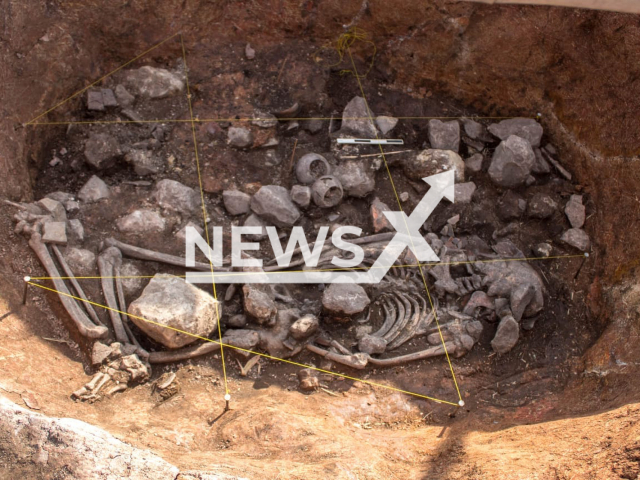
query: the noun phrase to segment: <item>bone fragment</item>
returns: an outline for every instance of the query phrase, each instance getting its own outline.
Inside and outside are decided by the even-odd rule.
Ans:
[[[118,342],[125,344],[129,344],[129,338],[123,325],[119,310],[115,292],[113,279],[114,273],[114,266],[122,258],[120,250],[114,247],[109,247],[100,254],[97,261],[101,278],[102,288],[106,303],[109,308],[109,313],[116,337]]]

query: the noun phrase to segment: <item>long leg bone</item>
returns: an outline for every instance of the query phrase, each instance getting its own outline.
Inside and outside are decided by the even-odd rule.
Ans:
[[[112,277],[114,276],[114,266],[122,258],[120,250],[114,247],[109,247],[100,254],[97,261],[101,278],[102,287],[106,302],[109,309],[109,313],[117,340],[121,343],[129,343],[129,339],[121,319],[114,289],[114,282]]]
[[[113,238],[109,238],[105,240],[105,245],[109,247],[116,247],[125,255],[129,257],[134,258],[168,264],[185,268],[186,262],[185,258],[158,252],[130,245],[119,241]],[[200,271],[211,271],[211,265],[207,263],[195,262],[194,266],[189,268]],[[215,270],[221,272],[225,272],[229,271],[229,268],[221,267],[215,267]]]
[[[311,352],[318,354],[327,359],[357,369],[363,369],[365,368],[370,357],[366,354],[360,353],[350,355],[334,353],[311,344],[307,344],[306,347]]]
[[[60,275],[48,251],[46,246],[42,241],[40,233],[34,232],[31,236],[29,244],[36,254],[50,276],[55,287],[60,292],[59,297],[65,309],[66,309],[82,336],[93,339],[102,338],[108,335],[108,330],[105,326],[93,324],[80,307],[75,299],[72,298],[63,280],[59,279]]]
[[[216,342],[208,342],[193,347],[189,347],[171,351],[153,352],[149,353],[149,364],[165,363],[181,361],[197,357],[220,349],[220,344]],[[226,339],[223,336],[222,343],[226,343]]]
[[[427,358],[443,355],[445,354],[445,349],[450,354],[454,353],[456,349],[455,342],[446,342],[444,347],[441,345],[432,347],[425,350],[406,355],[384,359],[369,358],[371,364],[378,366],[391,367]]]
[[[83,305],[94,323],[98,325],[104,325],[97,315],[96,312],[79,283],[75,277],[64,257],[57,246],[53,245],[52,249],[59,262],[70,281],[76,292],[81,299],[84,300]]]

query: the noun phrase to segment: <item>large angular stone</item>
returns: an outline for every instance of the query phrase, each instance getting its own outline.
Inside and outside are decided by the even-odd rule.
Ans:
[[[201,207],[201,198],[195,190],[174,180],[167,179],[157,182],[153,195],[155,200],[162,208],[180,213],[184,215],[189,215],[197,212]]]
[[[335,283],[328,286],[323,292],[322,301],[323,307],[332,314],[340,316],[348,315],[353,315],[361,312],[370,304],[370,300],[365,290],[360,285],[354,284],[339,284]]]
[[[122,153],[118,142],[116,138],[107,134],[97,133],[92,133],[85,144],[84,154],[86,162],[97,169],[105,169],[114,165],[117,159]]]
[[[460,141],[460,125],[456,120],[445,122],[435,119],[431,119],[429,122],[429,139],[432,149],[447,150],[458,152]]]
[[[268,222],[271,222],[273,225],[283,227],[291,226],[300,218],[300,212],[291,199],[288,190],[284,187],[272,185],[262,186],[258,192],[251,198],[251,210]]]
[[[393,129],[398,124],[398,119],[394,117],[388,116],[378,116],[375,120],[376,124],[382,135],[385,135]]]
[[[490,125],[488,129],[491,133],[502,140],[507,140],[510,136],[515,135],[528,141],[531,147],[539,147],[543,131],[542,127],[535,119],[521,118],[514,118],[512,119],[507,119],[495,124]]]
[[[132,106],[135,100],[135,96],[128,92],[126,88],[122,84],[118,84],[115,89],[115,93],[118,102],[121,107],[126,108]]]
[[[468,182],[464,183],[459,183],[455,184],[454,189],[454,195],[455,203],[470,203],[476,190],[476,186],[474,182]]]
[[[465,182],[465,163],[457,153],[450,150],[440,150],[428,149],[420,152],[418,155],[408,158],[403,164],[403,168],[406,174],[412,179],[418,181],[425,177],[451,170],[455,170],[455,183]]]
[[[360,352],[368,354],[380,354],[385,352],[387,346],[387,342],[384,338],[370,335],[366,334],[359,340],[358,344],[358,348]]]
[[[342,125],[342,129],[346,131],[354,134],[361,138],[376,138],[377,134],[377,130],[372,120],[373,115],[368,108],[364,98],[356,96],[348,103],[343,112]]]
[[[491,135],[487,132],[487,128],[482,124],[471,119],[463,119],[464,133],[470,138],[477,141],[484,142],[488,142],[492,141]]]
[[[110,197],[110,190],[106,183],[98,177],[93,175],[82,188],[78,194],[78,198],[85,203],[92,203]]]
[[[125,160],[132,165],[136,174],[142,176],[155,174],[160,172],[164,169],[164,165],[161,159],[154,155],[154,153],[150,150],[134,149],[125,154]]]
[[[236,190],[225,190],[222,195],[225,208],[232,215],[241,215],[249,212],[250,206],[251,196],[243,192]]]
[[[302,208],[306,208],[310,205],[312,192],[310,187],[305,185],[293,185],[290,192],[291,197],[292,201]]]
[[[494,338],[491,342],[491,346],[495,352],[502,354],[509,352],[516,344],[519,338],[519,324],[512,316],[508,315],[502,319],[499,325]]]
[[[488,172],[491,179],[494,183],[502,187],[512,188],[524,184],[530,176],[532,168],[535,162],[535,155],[528,141],[520,137],[512,135],[502,142],[495,150]]]
[[[153,99],[164,98],[181,92],[185,87],[185,83],[179,75],[165,69],[148,66],[144,66],[138,69],[128,71],[125,76],[125,84],[133,94],[147,97]]]
[[[78,480],[115,478],[133,480],[175,480],[180,474],[180,470],[150,451],[136,448],[116,438],[103,429],[73,418],[56,418],[37,413],[17,405],[5,398],[0,397],[0,438],[3,438],[2,449],[4,461],[2,477],[6,479],[64,478]]]
[[[271,323],[275,318],[277,311],[276,305],[272,297],[263,289],[258,286],[247,284],[243,286],[244,302],[244,306],[245,312],[255,318],[260,323]]]
[[[590,239],[588,235],[584,230],[576,228],[571,228],[562,234],[561,241],[567,244],[584,252],[588,251],[590,247]]]
[[[253,136],[250,130],[242,127],[230,127],[228,130],[228,136],[227,143],[231,146],[239,148],[245,148],[250,147],[253,143]]]
[[[141,235],[146,235],[156,233],[160,233],[164,231],[166,227],[166,223],[163,217],[154,211],[145,209],[136,210],[126,216],[119,218],[116,222],[117,227],[120,232],[128,234]]]
[[[569,201],[565,207],[565,213],[570,223],[573,228],[581,228],[584,226],[586,215],[585,207],[582,202],[582,195],[572,195]]]
[[[289,328],[289,332],[292,337],[297,340],[302,340],[314,334],[318,330],[319,326],[319,320],[315,315],[307,314],[295,321]]]
[[[530,217],[541,219],[546,219],[553,215],[558,207],[557,203],[548,195],[543,193],[536,193],[529,201],[527,211]]]
[[[217,315],[218,302],[209,294],[180,278],[165,274],[156,274],[145,288],[140,297],[130,304],[128,311],[132,320],[143,332],[156,341],[169,348],[179,348],[194,342],[198,338],[182,333],[185,332],[202,337],[207,337],[217,326]],[[154,322],[149,324],[146,320]]]
[[[363,197],[372,192],[375,188],[375,172],[370,167],[370,163],[356,160],[344,160],[334,170],[333,175],[339,179],[345,193],[350,196],[357,197]]]
[[[46,243],[50,243],[62,245],[67,245],[66,224],[65,222],[50,221],[43,224],[43,230],[42,241]]]
[[[46,197],[37,202],[37,205],[43,209],[46,213],[52,216],[54,221],[59,222],[64,222],[67,220],[66,211],[62,203],[52,199]]]
[[[96,269],[96,257],[94,253],[86,249],[68,248],[64,253],[64,257],[75,276],[89,276],[95,273]]]

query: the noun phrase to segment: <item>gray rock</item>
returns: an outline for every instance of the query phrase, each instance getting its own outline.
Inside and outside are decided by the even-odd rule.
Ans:
[[[94,253],[86,249],[72,248],[67,248],[63,255],[65,259],[75,276],[90,276],[94,274],[96,270],[96,257]]]
[[[368,354],[380,354],[385,352],[387,346],[387,342],[384,338],[370,335],[365,335],[358,341],[358,348],[360,352]]]
[[[398,124],[398,119],[394,117],[386,116],[378,116],[375,120],[376,124],[382,135],[385,135],[393,129]]]
[[[198,212],[201,208],[201,199],[199,194],[193,189],[174,180],[164,179],[157,183],[154,191],[153,196],[158,205],[167,210],[174,211],[185,215],[189,215]]]
[[[311,201],[311,187],[304,185],[294,185],[291,189],[290,194],[292,201],[300,207],[305,208],[309,206]]]
[[[62,203],[61,202],[46,197],[35,203],[44,210],[45,213],[51,215],[55,222],[64,222],[67,220],[66,211]]]
[[[152,99],[164,98],[181,92],[185,89],[185,84],[179,75],[165,69],[148,66],[144,66],[138,69],[128,71],[125,75],[124,81],[129,90],[135,94]]]
[[[525,118],[515,118],[511,119],[507,119],[495,124],[490,125],[488,129],[491,133],[502,140],[507,140],[510,136],[514,135],[527,140],[531,147],[539,147],[541,138],[543,133],[543,128],[536,120]]]
[[[432,149],[445,150],[450,150],[455,152],[459,152],[460,136],[460,125],[456,120],[445,122],[435,119],[431,119],[429,122],[429,139]]]
[[[123,278],[121,280],[124,292],[128,297],[135,297],[139,295],[145,285],[146,279],[141,277],[143,274],[133,263],[124,261],[120,269],[120,274]]]
[[[494,303],[490,297],[483,291],[478,290],[474,292],[465,306],[463,312],[465,315],[474,316],[476,309],[481,307],[492,310],[494,309]]]
[[[291,200],[289,193],[284,187],[273,185],[262,186],[251,200],[251,210],[268,222],[272,222],[276,226],[284,227],[293,225],[300,218],[300,212],[296,206]]]
[[[551,170],[550,165],[544,157],[540,149],[538,148],[534,148],[535,162],[532,168],[532,173],[543,174],[548,174]]]
[[[134,167],[135,174],[142,176],[156,174],[164,170],[164,165],[161,159],[154,155],[153,151],[149,150],[134,149],[125,154],[125,160]]]
[[[131,319],[143,332],[156,341],[169,348],[179,348],[194,342],[197,338],[164,326],[171,327],[181,331],[202,337],[208,337],[217,325],[217,313],[218,303],[211,295],[178,277],[165,274],[156,274],[145,288],[140,297],[130,304],[128,313],[132,315]],[[149,320],[155,323],[150,323],[141,319]]]
[[[108,185],[98,177],[93,175],[82,188],[78,194],[78,198],[85,203],[91,203],[96,202],[102,199],[109,198],[111,194]]]
[[[523,197],[510,190],[499,199],[497,213],[501,219],[506,221],[519,218],[525,213],[527,203]]]
[[[120,84],[116,86],[115,93],[118,102],[121,107],[126,108],[132,106],[135,100],[135,96],[129,93],[123,85]]]
[[[543,193],[536,193],[529,201],[527,211],[529,216],[533,218],[544,219],[549,218],[557,210],[558,206],[556,202],[548,195]]]
[[[231,146],[239,148],[245,148],[250,147],[253,143],[253,136],[250,130],[242,127],[230,127],[228,130],[228,136],[227,143]]]
[[[198,233],[202,236],[204,236],[204,229],[191,221],[188,222],[188,223],[177,232],[175,234],[176,239],[180,241],[182,243],[186,242],[186,229],[187,227],[191,227],[195,228]]]
[[[119,231],[123,233],[137,235],[146,235],[156,233],[160,233],[164,231],[166,227],[166,223],[163,217],[156,212],[151,210],[144,209],[140,210],[136,210],[129,214],[116,220],[116,225]]]
[[[313,119],[303,122],[303,128],[309,132],[313,134],[315,134],[321,131],[325,124],[325,122],[321,119]]]
[[[332,314],[338,316],[353,315],[361,312],[370,304],[370,300],[365,290],[360,285],[354,284],[331,284],[323,291],[322,302],[324,308]]]
[[[512,293],[510,299],[510,308],[514,319],[519,322],[521,320],[525,310],[535,296],[536,292],[535,287],[531,284],[520,284]]]
[[[3,439],[3,455],[5,459],[21,459],[14,461],[7,461],[3,466],[3,477],[15,479],[20,478],[44,478],[49,475],[42,472],[65,472],[59,477],[80,480],[114,478],[126,478],[130,480],[173,480],[180,475],[180,470],[150,451],[136,448],[119,440],[104,430],[74,418],[59,418],[49,417],[18,406],[4,397],[0,397],[0,435]]]
[[[273,128],[278,124],[278,120],[276,116],[268,112],[261,110],[254,110],[254,116],[255,120],[251,120],[251,124],[257,126],[261,128]]]
[[[564,210],[567,217],[570,223],[573,228],[582,228],[584,225],[586,217],[585,207],[582,202],[582,195],[572,195],[569,201],[566,205]]]
[[[512,135],[502,142],[495,150],[488,172],[491,179],[494,183],[502,187],[512,188],[522,185],[527,181],[535,161],[535,155],[528,141],[517,136]]]
[[[241,215],[249,212],[250,208],[251,196],[243,192],[236,190],[225,190],[222,195],[225,208],[232,215]]]
[[[253,60],[255,57],[255,49],[252,48],[248,42],[247,45],[245,47],[245,57],[249,60]]]
[[[108,134],[96,133],[92,133],[85,144],[84,153],[86,162],[90,165],[97,169],[105,169],[114,165],[116,161],[122,154],[119,144],[116,138]]]
[[[410,197],[409,193],[405,191],[406,192],[402,192],[399,197],[402,202],[404,202],[408,201]]]
[[[87,93],[87,109],[91,111],[105,111],[105,106],[103,102],[103,98],[101,90],[89,90]]]
[[[486,127],[480,123],[475,121],[471,119],[463,119],[464,133],[470,138],[477,141],[484,142],[491,142],[492,138],[487,131]]]
[[[345,193],[350,196],[355,197],[363,197],[372,192],[375,188],[375,173],[370,167],[370,163],[357,160],[344,160],[334,170],[333,175],[339,179]]]
[[[72,241],[80,242],[84,242],[84,229],[82,224],[80,220],[76,219],[73,219],[68,221],[68,230],[69,236]]]
[[[408,177],[419,182],[423,178],[439,173],[450,170],[455,170],[455,182],[460,183],[465,181],[465,163],[456,152],[449,150],[438,150],[428,149],[421,152],[416,156],[409,157],[403,164],[403,168]]]
[[[268,324],[273,322],[277,313],[277,308],[273,299],[268,293],[258,286],[247,284],[243,286],[244,302],[244,308],[245,312],[253,317],[261,324]]]
[[[248,323],[246,315],[242,314],[238,314],[231,316],[227,321],[227,326],[233,328],[244,328],[247,324]]]
[[[496,332],[496,334],[491,343],[493,350],[501,354],[509,352],[516,344],[519,338],[519,323],[511,316],[506,316],[501,321]]]
[[[303,340],[311,336],[318,330],[319,326],[319,321],[316,316],[311,314],[307,314],[295,321],[289,328],[289,332],[292,337],[297,340]]]
[[[65,222],[50,221],[43,224],[43,230],[42,241],[46,243],[50,243],[62,245],[67,245],[66,224]]]
[[[364,98],[356,96],[348,103],[343,112],[342,123],[342,130],[350,132],[361,138],[376,138],[377,134],[377,130],[372,120],[373,115],[368,108]]]
[[[243,224],[243,226],[256,227],[261,227],[261,233],[257,234],[248,234],[244,235],[248,240],[255,241],[261,241],[267,237],[266,228],[266,223],[258,216],[252,213],[246,219]]]
[[[477,153],[465,160],[465,169],[473,173],[477,173],[481,171],[484,158],[482,154]]]
[[[576,228],[572,228],[563,233],[561,240],[565,243],[586,253],[590,248],[590,240],[588,234],[584,230]]]
[[[105,360],[107,360],[112,353],[112,349],[110,346],[106,345],[99,341],[97,341],[93,344],[91,356],[92,365],[95,366],[101,365]]]
[[[552,253],[553,249],[551,245],[547,243],[539,243],[533,248],[533,252],[536,257],[543,258],[548,258]]]
[[[58,191],[57,192],[53,192],[46,195],[45,196],[46,198],[54,200],[64,205],[66,203],[74,200],[74,196],[72,194],[64,192]]]
[[[476,191],[476,187],[475,183],[471,182],[465,183],[459,183],[455,184],[454,189],[454,195],[455,203],[471,203],[473,195]]]
[[[108,88],[105,88],[101,90],[101,91],[104,107],[109,108],[113,108],[118,106],[118,103],[116,98],[112,89]]]
[[[225,343],[238,348],[246,350],[252,350],[257,346],[260,340],[260,336],[257,331],[248,329],[231,329],[226,331],[224,335]],[[240,350],[232,349],[237,353],[248,357],[251,353]]]

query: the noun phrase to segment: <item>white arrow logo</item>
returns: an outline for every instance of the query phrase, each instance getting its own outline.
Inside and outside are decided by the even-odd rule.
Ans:
[[[379,283],[406,248],[410,249],[414,256],[421,262],[436,262],[440,260],[423,237],[419,230],[443,198],[454,203],[454,192],[455,174],[453,170],[422,178],[431,187],[410,215],[396,211],[383,213],[395,229],[397,233],[383,250],[371,268],[366,271],[282,271],[266,273],[262,272],[253,272],[249,275],[230,272],[223,272],[215,273],[215,283]],[[189,283],[212,283],[212,275],[201,272],[188,272],[186,278]]]

